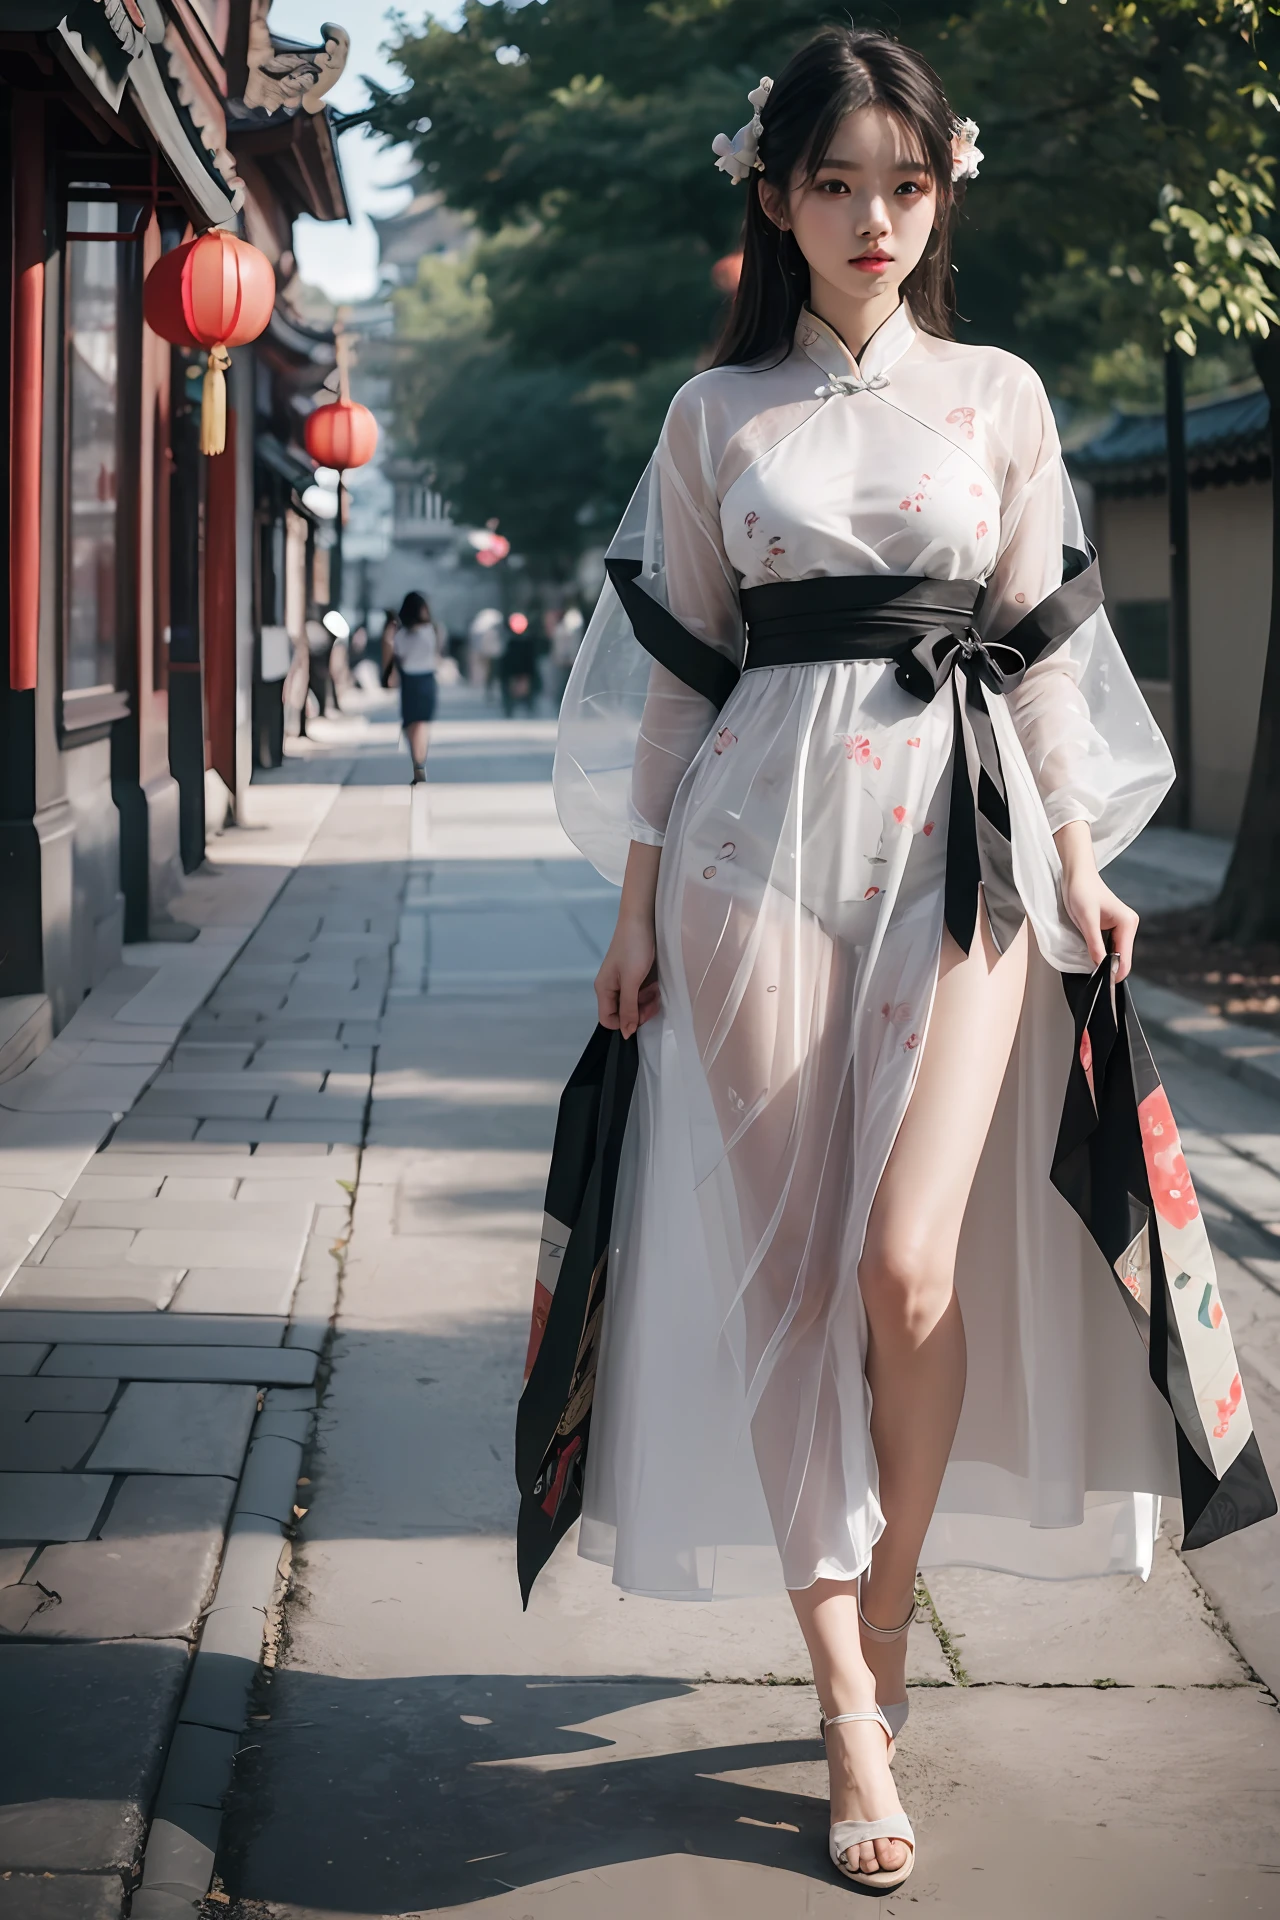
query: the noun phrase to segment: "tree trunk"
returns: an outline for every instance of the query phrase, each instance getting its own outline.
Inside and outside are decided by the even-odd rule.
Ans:
[[[1193,752],[1191,685],[1189,553],[1189,481],[1187,464],[1184,383],[1184,353],[1173,345],[1165,351],[1165,414],[1168,526],[1170,573],[1169,661],[1173,708],[1174,756],[1178,774],[1173,796],[1176,825],[1182,829],[1190,828],[1192,810]]]
[[[1280,939],[1280,336],[1274,333],[1253,347],[1253,359],[1269,399],[1272,482],[1272,573],[1269,631],[1256,740],[1241,822],[1229,870],[1212,914],[1211,936],[1239,941]]]

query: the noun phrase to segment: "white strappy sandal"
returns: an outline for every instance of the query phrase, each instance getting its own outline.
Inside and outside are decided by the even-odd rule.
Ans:
[[[914,1596],[910,1613],[900,1625],[892,1628],[881,1628],[868,1621],[861,1607],[861,1580],[857,1587],[857,1607],[861,1629],[870,1637],[881,1642],[892,1642],[904,1635],[915,1621],[917,1608]],[[910,1708],[909,1699],[900,1702],[885,1704],[880,1708],[890,1729],[891,1741],[890,1757],[893,1758],[893,1744],[901,1733],[908,1719]]]
[[[900,1886],[912,1873],[915,1862],[915,1839],[911,1821],[900,1809],[896,1814],[869,1821],[844,1821],[833,1824],[829,1831],[829,1850],[832,1861],[844,1876],[859,1885],[883,1892]],[[893,1839],[903,1842],[909,1849],[907,1861],[898,1869],[881,1868],[869,1873],[846,1865],[847,1856],[865,1843],[879,1839]],[[892,1748],[893,1735],[886,1714],[878,1707],[874,1710],[820,1716],[820,1731],[825,1738],[826,1727],[854,1721],[875,1721],[882,1727]]]

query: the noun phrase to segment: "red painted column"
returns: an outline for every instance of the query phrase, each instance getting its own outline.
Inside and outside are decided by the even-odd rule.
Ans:
[[[236,409],[227,407],[225,451],[208,459],[205,512],[204,647],[206,719],[209,762],[233,794],[236,788],[235,743],[236,644]]]
[[[32,690],[37,683],[40,595],[40,536],[43,340],[45,257],[44,212],[44,109],[41,97],[19,92],[14,95],[12,127],[13,151],[22,161],[13,168],[14,253],[11,370],[10,519],[10,642],[9,685],[16,690]]]

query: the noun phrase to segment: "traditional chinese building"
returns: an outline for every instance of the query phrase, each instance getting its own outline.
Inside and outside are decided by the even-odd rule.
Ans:
[[[314,586],[314,539],[300,498],[311,469],[300,448],[301,418],[333,362],[332,340],[308,334],[300,361],[288,305],[294,218],[347,215],[326,97],[346,58],[346,34],[330,27],[322,46],[305,48],[270,35],[267,0],[6,0],[0,11],[0,146],[5,162],[2,319],[5,339],[3,510],[8,671],[0,685],[0,1078],[18,1070],[119,958],[122,941],[182,935],[166,913],[184,873],[204,858],[207,800],[225,817],[251,777],[255,688],[279,661],[262,629],[300,625]],[[197,446],[202,355],[168,346],[142,320],[142,283],[162,253],[212,226],[238,232],[267,254],[276,272],[278,307],[262,343],[233,353],[226,452],[206,459]],[[285,577],[303,611],[285,612]]]

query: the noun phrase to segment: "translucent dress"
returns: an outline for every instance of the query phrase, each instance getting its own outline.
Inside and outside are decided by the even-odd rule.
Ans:
[[[569,835],[605,876],[620,882],[630,840],[662,846],[656,927],[662,1012],[640,1030],[641,1069],[620,1181],[578,1551],[609,1564],[620,1587],[670,1598],[706,1599],[859,1574],[883,1529],[864,1369],[867,1328],[856,1274],[869,1212],[925,1050],[941,950],[952,751],[976,751],[949,687],[925,702],[905,691],[884,659],[751,669],[739,599],[741,589],[832,575],[911,575],[986,582],[982,630],[994,641],[1062,583],[1063,549],[1086,546],[1040,380],[1013,355],[926,336],[900,306],[855,362],[835,332],[806,311],[780,364],[700,373],[681,390],[611,553],[685,630],[745,670],[720,710],[649,656],[607,584],[564,698],[555,774],[558,812]],[[1060,974],[1088,974],[1091,962],[1062,904],[1055,829],[1085,819],[1103,866],[1146,824],[1172,780],[1172,761],[1100,611],[1005,694],[986,697],[1006,785],[1015,889],[1034,938],[1019,1032],[964,1224],[956,1279],[970,1351],[966,1400],[922,1563],[972,1564],[1041,1576],[1149,1570],[1161,1497],[1179,1490],[1175,1424],[1127,1308],[1144,1283],[1113,1271],[1049,1176],[1075,1037]],[[1237,1394],[1213,1462],[1218,1473],[1249,1430],[1225,1321],[1216,1306],[1194,1386],[1211,1423],[1214,1396]]]

